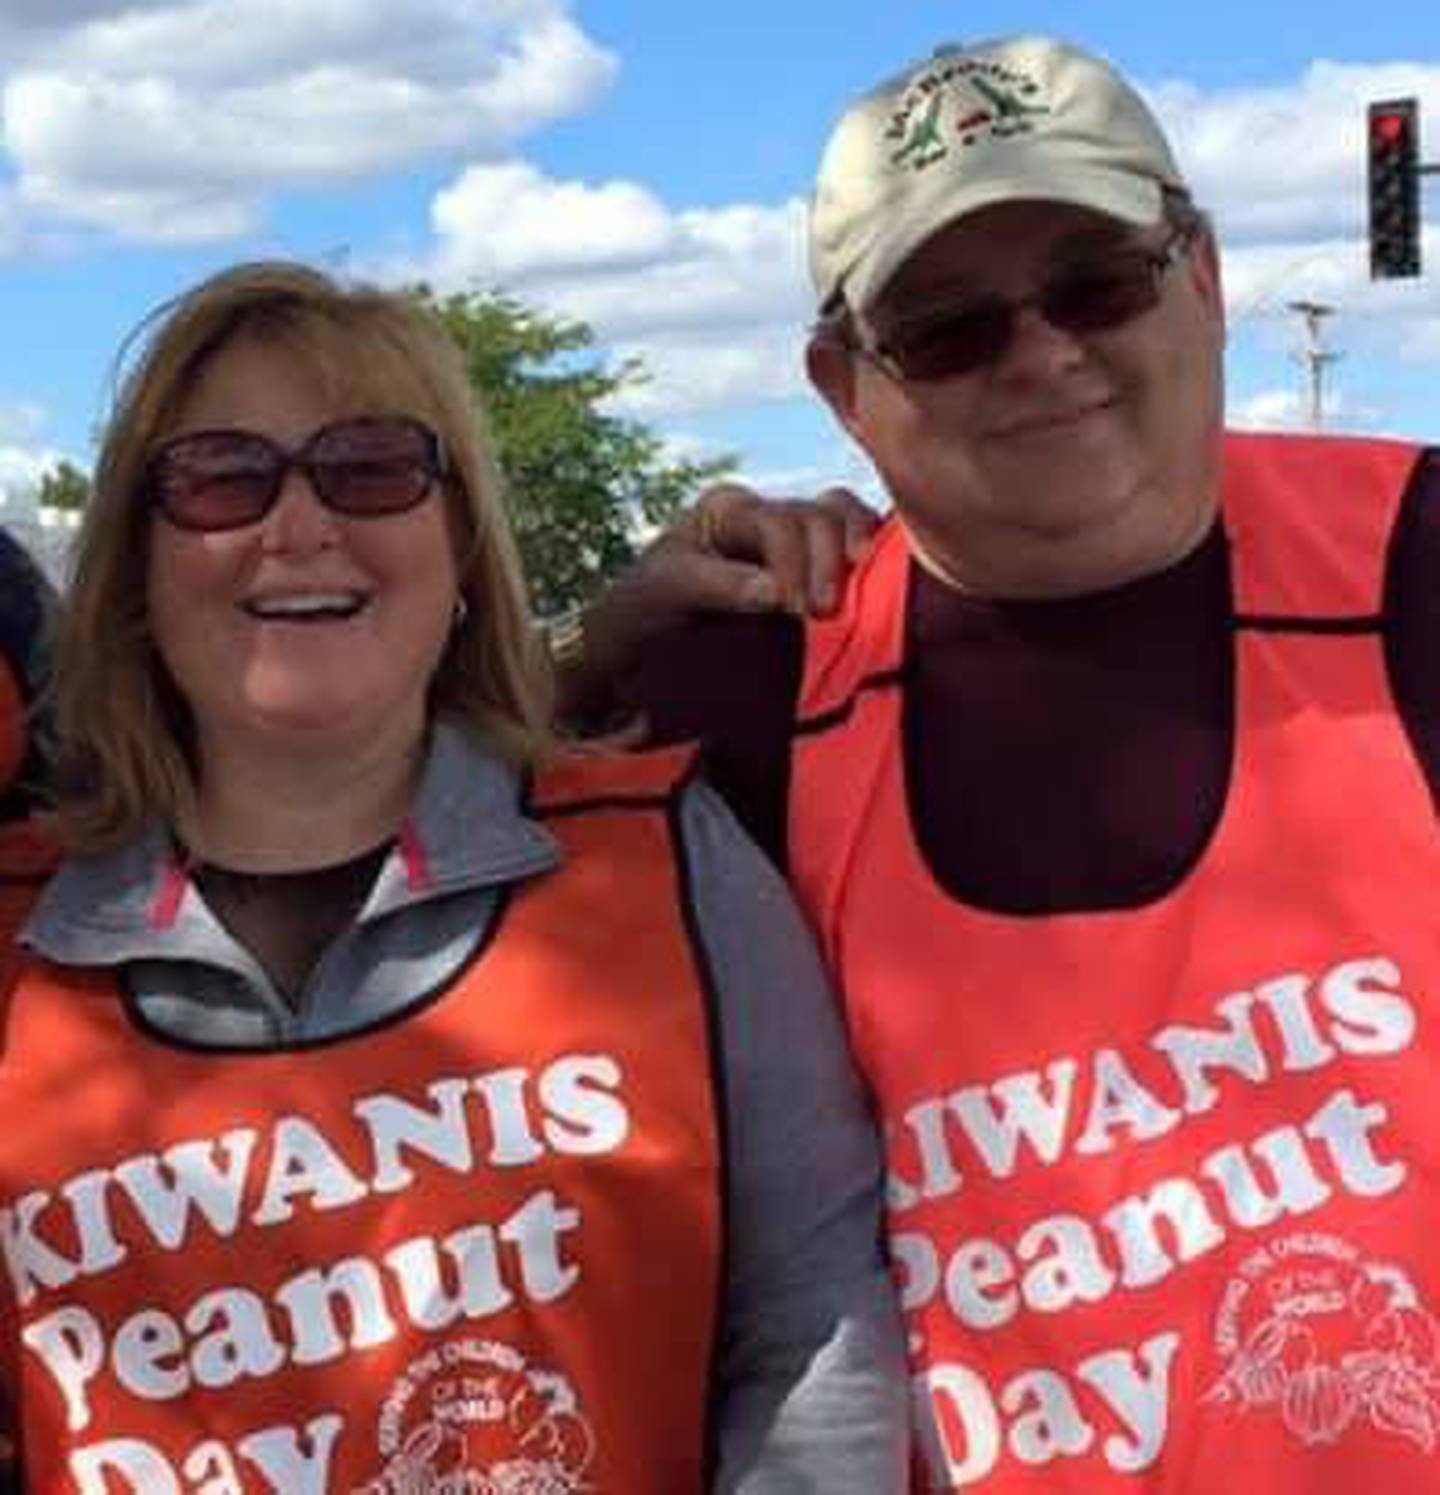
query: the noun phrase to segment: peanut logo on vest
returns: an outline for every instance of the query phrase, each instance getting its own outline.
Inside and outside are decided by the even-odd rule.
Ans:
[[[543,1345],[543,1313],[581,1289],[583,1209],[565,1190],[561,1159],[593,1160],[622,1150],[633,1128],[619,1062],[606,1053],[560,1054],[542,1066],[434,1076],[409,1093],[369,1090],[320,1118],[290,1113],[119,1157],[0,1203],[0,1275],[19,1320],[17,1335],[48,1421],[36,1443],[57,1466],[63,1458],[78,1495],[212,1495],[260,1488],[281,1495],[565,1495],[587,1489],[597,1443],[570,1381],[549,1364],[531,1362],[484,1321],[518,1306]],[[310,1217],[329,1218],[357,1210],[353,1244],[313,1254]],[[398,1342],[415,1345],[394,1361],[405,1373],[367,1379],[366,1353]],[[185,1274],[185,1251],[208,1236],[228,1245],[194,1281]],[[436,1214],[403,1212],[404,1195],[435,1184]],[[221,1435],[207,1427],[207,1411],[222,1400],[234,1426]],[[134,1284],[106,1294],[104,1279],[129,1266]],[[478,1182],[445,1197],[437,1186],[451,1176]],[[514,1177],[490,1204],[485,1175]]]
[[[379,1449],[389,1459],[379,1476],[352,1495],[565,1495],[582,1490],[595,1447],[591,1427],[579,1410],[573,1389],[563,1376],[528,1366],[523,1356],[507,1345],[471,1338],[450,1341],[415,1360],[393,1387],[380,1416]]]
[[[1228,1363],[1224,1374],[1207,1395],[1208,1401],[1231,1404],[1242,1410],[1273,1408],[1297,1440],[1309,1446],[1330,1444],[1368,1429],[1409,1440],[1427,1455],[1440,1443],[1440,1323],[1422,1303],[1408,1275],[1394,1265],[1363,1262],[1349,1243],[1324,1234],[1301,1234],[1280,1239],[1248,1257],[1226,1290],[1216,1326],[1215,1346]]]
[[[888,1127],[890,1242],[912,1355],[915,1432],[935,1490],[959,1489],[1064,1460],[1085,1460],[1099,1479],[1141,1475],[1161,1460],[1171,1436],[1172,1387],[1198,1383],[1208,1416],[1231,1430],[1272,1429],[1314,1458],[1363,1438],[1417,1460],[1440,1456],[1440,1324],[1407,1271],[1343,1240],[1325,1216],[1334,1207],[1365,1205],[1367,1238],[1413,1241],[1414,1199],[1391,1215],[1416,1183],[1414,1118],[1393,1110],[1414,1078],[1393,1068],[1415,1046],[1425,1008],[1392,959],[1377,954],[1274,975],[1115,1042],[914,1097]],[[1195,1333],[1195,1293],[1204,1293],[1202,1327]],[[1073,1312],[1085,1327],[1050,1329]],[[1210,1118],[1204,1137],[1186,1138],[1200,1118]],[[1216,1126],[1232,1105],[1243,1123]]]

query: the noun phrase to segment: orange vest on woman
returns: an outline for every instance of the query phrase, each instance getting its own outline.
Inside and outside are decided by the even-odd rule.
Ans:
[[[857,1054],[879,1099],[888,1144],[890,1240],[909,1333],[924,1489],[1008,1492],[1416,1492],[1440,1489],[1440,901],[1440,844],[1427,786],[1391,697],[1381,637],[1386,551],[1417,452],[1393,443],[1237,437],[1227,441],[1222,509],[1231,546],[1236,683],[1234,754],[1226,802],[1209,844],[1180,885],[1142,907],[1042,917],[1001,916],[958,903],[936,885],[917,846],[907,802],[900,708],[908,547],[892,524],[854,581],[843,614],[811,628],[793,766],[790,837],[793,875],[845,997]]]
[[[537,811],[565,846],[564,866],[516,890],[460,979],[421,1006],[370,1032],[282,1052],[196,1050],[149,1032],[111,977],[25,962],[4,1011],[0,1082],[0,1293],[4,1314],[6,1399],[19,1408],[28,1490],[400,1495],[442,1489],[699,1493],[704,1486],[707,1393],[720,1289],[720,1147],[707,1008],[686,925],[667,817],[678,758],[572,764],[541,777]]]

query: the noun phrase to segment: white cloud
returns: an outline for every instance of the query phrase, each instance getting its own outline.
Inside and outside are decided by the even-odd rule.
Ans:
[[[46,424],[47,416],[42,407],[32,403],[21,403],[0,407],[0,444],[12,444],[37,438]]]
[[[441,290],[502,289],[554,314],[586,321],[615,355],[638,357],[653,377],[616,400],[617,409],[647,418],[660,414],[795,397],[803,390],[802,345],[810,307],[804,264],[804,206],[797,198],[774,207],[740,204],[676,211],[640,183],[619,179],[593,183],[550,178],[529,163],[512,161],[470,166],[436,196],[432,208],[433,243],[427,254],[378,266],[381,279],[426,281]]]
[[[33,516],[36,491],[43,475],[57,466],[67,455],[49,444],[45,437],[50,418],[43,408],[33,403],[20,402],[0,405],[0,524],[13,525],[17,520],[27,521]]]
[[[6,22],[47,32],[64,30],[84,21],[109,20],[173,8],[176,0],[5,0],[0,18]]]
[[[1407,330],[1399,349],[1401,356],[1417,362],[1440,361],[1440,312],[1433,312],[1428,316],[1416,320]]]
[[[568,314],[582,316],[610,334],[734,324],[804,313],[803,206],[796,200],[773,208],[743,205],[675,212],[641,184],[618,179],[595,184],[549,178],[530,164],[512,161],[471,167],[436,196],[431,213],[436,240],[430,253],[406,269],[442,287],[499,286],[533,296]]]
[[[51,449],[10,443],[0,437],[0,503],[7,513],[13,513],[17,507],[23,512],[32,508],[34,491],[42,475],[56,465],[62,458],[62,454]]]
[[[768,497],[813,499],[829,488],[840,487],[848,489],[877,511],[885,514],[891,507],[891,500],[873,467],[858,447],[838,434],[817,452],[817,461],[808,465],[783,469],[741,466],[734,478]]]
[[[1282,239],[1262,244],[1225,244],[1223,262],[1227,308],[1233,324],[1259,312],[1274,310],[1300,298],[1326,302],[1349,299],[1362,292],[1368,283],[1364,241]]]
[[[797,398],[808,390],[803,367],[803,338],[798,329],[781,323],[711,337],[663,335],[615,343],[616,355],[638,357],[650,375],[649,381],[632,387],[612,402],[621,412],[647,420],[657,416]]]
[[[16,179],[0,179],[0,259],[26,252],[42,229],[66,222],[146,241],[225,239],[253,230],[277,190],[303,191],[423,164],[453,163],[452,179],[432,200],[429,242],[402,262],[355,248],[355,262],[388,281],[426,279],[442,290],[499,286],[542,308],[590,322],[609,351],[641,358],[653,379],[622,397],[620,408],[644,418],[797,397],[806,389],[801,362],[804,329],[812,311],[804,265],[803,201],[678,206],[636,179],[559,180],[515,154],[529,131],[593,104],[618,66],[572,19],[576,0],[408,0],[401,10],[389,0],[0,0],[0,82],[0,142],[10,153]],[[1234,328],[1276,342],[1288,301],[1304,296],[1340,305],[1336,338],[1412,360],[1440,360],[1440,276],[1417,286],[1371,286],[1363,241],[1363,118],[1368,99],[1403,94],[1440,95],[1440,67],[1411,63],[1370,66],[1318,61],[1291,83],[1264,89],[1201,90],[1179,81],[1149,89],[1201,201],[1215,210],[1226,250],[1227,296]],[[1440,243],[1429,242],[1429,264],[1440,263]]]
[[[563,272],[602,270],[648,264],[676,246],[679,233],[674,218],[650,192],[636,183],[615,180],[596,185],[550,180],[525,162],[472,166],[434,199],[432,221],[440,246],[428,274],[441,285],[469,281],[505,283]]]
[[[1432,274],[1415,281],[1377,283],[1370,281],[1365,226],[1365,106],[1375,99],[1400,96],[1440,97],[1440,66],[1416,63],[1360,65],[1318,60],[1292,84],[1257,90],[1200,91],[1187,84],[1166,83],[1150,91],[1199,202],[1213,210],[1224,249],[1225,286],[1233,346],[1291,360],[1306,346],[1292,302],[1314,300],[1335,310],[1324,322],[1323,348],[1339,357],[1325,372],[1323,419],[1326,429],[1379,430],[1396,425],[1388,383],[1398,362],[1440,361],[1440,281]],[[1228,416],[1236,425],[1283,429],[1310,428],[1299,366],[1291,390],[1268,389],[1235,401]],[[1424,255],[1429,266],[1440,256],[1440,232],[1425,236]]]
[[[564,0],[410,0],[402,15],[384,0],[195,0],[166,6],[128,7],[119,16],[87,20],[49,35],[44,47],[21,52],[0,86],[0,136],[16,167],[19,196],[34,209],[137,240],[223,238],[254,227],[271,192],[341,182],[462,155],[478,156],[507,147],[543,123],[587,108],[610,83],[617,64],[569,18]]]
[[[531,164],[513,161],[472,165],[437,195],[432,207],[433,244],[406,268],[445,289],[500,286],[544,308],[586,320],[615,351],[640,356],[655,377],[625,396],[622,407],[645,418],[799,395],[806,387],[801,366],[802,332],[812,311],[804,268],[804,207],[799,198],[776,205],[739,203],[681,210],[662,201],[641,182],[618,180],[591,183],[550,179]],[[1440,357],[1440,281],[1398,289],[1370,284],[1363,232],[1364,104],[1374,97],[1440,92],[1440,68],[1404,63],[1368,67],[1318,61],[1292,84],[1265,89],[1205,91],[1174,81],[1150,90],[1201,202],[1214,209],[1226,251],[1227,303],[1237,333],[1267,319],[1280,322],[1290,301],[1306,297],[1343,307],[1348,338],[1385,337],[1404,357]]]
[[[27,224],[23,207],[12,187],[0,180],[0,262],[12,258],[18,258],[31,247],[31,232]]]
[[[1440,279],[1432,274],[1416,279],[1382,282],[1369,280],[1367,244],[1359,238],[1353,241],[1328,240],[1245,245],[1225,251],[1226,294],[1232,333],[1254,333],[1265,346],[1300,347],[1299,318],[1292,310],[1293,302],[1312,300],[1333,309],[1323,324],[1326,345],[1342,353],[1350,351],[1374,363],[1420,363],[1440,359]],[[1426,234],[1423,251],[1426,263],[1433,266],[1440,257],[1440,232]]]
[[[1226,412],[1227,424],[1238,429],[1299,431],[1313,428],[1298,390],[1271,389],[1260,392],[1230,405]]]
[[[1257,89],[1204,92],[1187,83],[1165,83],[1148,91],[1198,200],[1214,210],[1224,235],[1233,242],[1282,238],[1325,238],[1362,229],[1365,209],[1365,107],[1371,100],[1399,96],[1440,97],[1440,66],[1412,62],[1366,65],[1316,60],[1294,84]]]
[[[1303,386],[1301,373],[1297,370],[1294,387],[1265,389],[1228,402],[1226,424],[1236,429],[1306,432],[1322,429],[1328,432],[1381,434],[1392,426],[1384,410],[1354,400],[1342,383],[1330,380],[1322,387],[1320,418],[1318,428],[1311,407],[1311,392]]]

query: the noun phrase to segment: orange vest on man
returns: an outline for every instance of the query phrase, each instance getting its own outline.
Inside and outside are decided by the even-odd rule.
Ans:
[[[25,962],[3,1016],[0,1105],[26,1125],[0,1129],[0,1277],[7,1399],[19,1408],[28,1490],[168,1494],[202,1489],[379,1495],[438,1489],[597,1490],[670,1494],[704,1488],[705,1413],[720,1276],[720,1163],[706,1006],[680,904],[666,815],[675,760],[569,764],[541,777],[537,809],[566,848],[563,868],[518,890],[461,979],[398,1022],[295,1052],[191,1050],[148,1031],[111,979]]]
[[[948,897],[929,873],[909,820],[901,721],[907,545],[892,523],[853,582],[842,615],[810,628],[790,794],[791,870],[846,999],[856,1052],[877,1094],[887,1133],[891,1243],[911,1345],[924,1489],[1007,1491],[1421,1492],[1440,1488],[1440,1270],[1432,1241],[1440,1211],[1440,1131],[1434,1113],[1440,1062],[1440,845],[1426,783],[1391,698],[1383,641],[1385,554],[1417,452],[1399,443],[1232,436],[1226,446],[1223,511],[1231,552],[1235,678],[1234,750],[1228,796],[1210,841],[1180,884],[1138,907],[1031,918],[987,913]]]

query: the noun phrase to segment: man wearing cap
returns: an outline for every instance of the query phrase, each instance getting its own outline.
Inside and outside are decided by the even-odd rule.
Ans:
[[[895,506],[828,617],[710,617],[644,649],[635,687],[659,734],[700,733],[720,784],[789,869],[833,967],[888,1136],[891,1248],[910,1333],[923,1488],[995,1490],[1413,1492],[1440,1488],[1440,1131],[1433,1114],[1440,1055],[1440,454],[1397,442],[1224,435],[1221,373],[1224,321],[1216,246],[1140,96],[1097,57],[1041,37],[938,50],[856,103],[831,136],[814,199],[811,247],[819,313],[807,359],[815,387],[877,467]],[[592,617],[633,637],[714,550],[758,545],[791,589],[832,565],[838,532],[729,492],[712,496]]]

